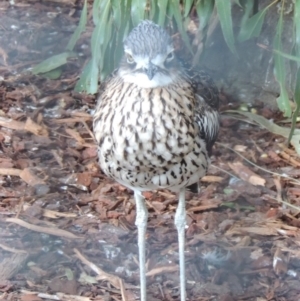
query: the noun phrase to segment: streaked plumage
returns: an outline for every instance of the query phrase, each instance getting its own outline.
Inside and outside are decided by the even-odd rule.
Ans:
[[[184,194],[185,188],[189,186],[194,189],[200,178],[206,174],[209,164],[212,146],[218,134],[219,124],[218,110],[219,102],[217,89],[211,79],[203,71],[188,70],[176,59],[171,39],[164,29],[149,21],[142,21],[130,34],[124,42],[124,48],[125,54],[118,69],[102,85],[98,102],[94,116],[94,129],[95,137],[99,147],[99,155],[100,165],[105,174],[135,191],[135,195],[137,206],[137,224],[139,231],[139,246],[143,249],[144,242],[141,237],[145,230],[147,215],[140,191],[166,188],[180,193],[179,208],[176,213],[175,221],[180,238],[183,243],[185,217]],[[141,300],[146,301],[144,278],[141,271]],[[185,286],[181,292],[181,301],[185,300]],[[184,269],[184,263],[180,258],[181,269]],[[181,274],[181,286],[185,282]],[[144,258],[140,259],[142,268]],[[144,251],[140,249],[140,258]]]

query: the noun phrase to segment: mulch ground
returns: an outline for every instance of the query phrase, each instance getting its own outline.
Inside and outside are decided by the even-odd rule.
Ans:
[[[75,300],[80,301],[99,300],[139,300],[139,280],[137,236],[133,195],[131,191],[105,177],[98,165],[91,127],[91,114],[95,104],[95,96],[79,94],[73,90],[83,65],[89,59],[89,40],[92,30],[90,25],[77,44],[76,51],[81,55],[66,66],[59,81],[32,75],[29,69],[47,57],[62,52],[79,19],[80,11],[71,1],[18,1],[12,8],[7,1],[0,1],[0,246],[0,300],[44,301],[51,300]],[[187,193],[186,271],[189,300],[214,300],[227,301],[250,300],[261,301],[270,300],[283,301],[300,300],[300,224],[299,215],[300,195],[300,160],[293,149],[285,147],[283,138],[246,122],[230,118],[223,113],[221,130],[212,158],[212,165],[207,176],[202,179],[200,194]],[[150,212],[147,234],[147,288],[148,300],[179,300],[178,254],[177,235],[173,222],[178,197],[167,191],[154,191],[143,194]],[[278,121],[281,116],[261,106],[256,106],[258,114]],[[230,97],[221,93],[222,110],[238,108],[238,104],[230,103]]]

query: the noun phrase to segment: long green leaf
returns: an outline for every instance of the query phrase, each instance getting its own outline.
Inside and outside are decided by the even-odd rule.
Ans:
[[[279,54],[275,52],[274,58],[275,60],[274,69],[274,73],[275,77],[279,84],[280,88],[280,95],[277,99],[278,106],[280,110],[284,113],[284,116],[289,117],[291,116],[291,107],[286,87],[286,78],[285,61],[283,57]],[[277,51],[281,52],[282,50],[282,41],[281,39],[283,27],[283,10],[284,0],[281,4],[281,11],[277,26],[276,27],[276,32],[274,42],[274,47]]]
[[[77,82],[75,87],[75,91],[80,92],[86,91],[88,93],[94,93],[91,91],[93,91],[98,88],[98,83],[99,71],[98,66],[94,64],[92,58],[85,67],[81,73],[79,81]],[[97,82],[95,84],[95,78]]]
[[[112,14],[114,21],[114,23],[119,31],[120,28],[122,23],[122,6],[121,6],[123,2],[118,0],[112,0],[111,3],[112,10]]]
[[[135,26],[143,20],[145,15],[145,10],[147,2],[146,0],[132,0],[131,7],[131,18],[134,26]]]
[[[235,42],[234,38],[232,21],[231,8],[231,1],[227,0],[215,0],[215,3],[218,14],[220,20],[220,24],[221,26],[224,38],[228,46],[232,53],[237,54],[235,46]]]
[[[248,1],[244,1],[242,6],[239,4],[243,9],[243,14],[241,20],[241,25],[239,26],[243,27],[247,20],[249,19],[253,12],[254,4],[254,0],[246,0]]]
[[[168,8],[169,13],[171,17],[174,17],[175,21],[180,33],[183,40],[186,46],[189,50],[191,52],[192,52],[192,48],[190,43],[189,38],[187,34],[183,24],[183,20],[180,9],[180,0],[170,0],[170,2]]]
[[[109,0],[95,0],[93,3],[92,12],[93,18],[93,22],[95,25],[99,22],[100,18],[100,15],[103,8]]]
[[[202,31],[208,24],[210,18],[212,14],[214,6],[214,2],[210,0],[198,0],[196,4],[196,9],[199,20],[199,30]]]
[[[150,3],[150,10],[148,14],[147,18],[151,20],[156,20],[157,22],[158,16],[157,18],[158,4],[156,0],[151,0]]]
[[[164,1],[158,1],[157,4],[159,8],[158,24],[161,26],[164,26],[165,22],[167,9],[169,2],[170,1],[166,0]]]
[[[254,15],[250,18],[249,17],[252,11],[253,11],[254,1],[252,0],[249,0],[245,1],[245,10],[243,16],[242,15],[241,26],[240,31],[238,36],[238,40],[242,42],[243,41],[247,40],[253,37],[258,37],[260,34],[265,16],[265,15],[269,8],[278,2],[278,0],[275,0]]]
[[[295,40],[299,53],[300,51],[300,17],[300,0],[295,0],[294,5],[294,18],[293,18],[295,29]]]
[[[58,68],[52,70],[48,72],[42,74],[43,76],[53,80],[60,78],[60,77],[62,73],[62,67],[58,67]]]
[[[192,0],[185,0],[184,3],[185,1],[184,6],[184,17],[186,18],[189,14],[190,12],[194,1]]]
[[[291,129],[290,132],[287,143],[289,144],[291,141],[292,140],[296,125],[297,121],[297,118],[300,112],[300,69],[298,66],[298,70],[296,78],[296,83],[294,95],[294,99],[296,104],[296,108],[294,112],[293,112]]]
[[[273,51],[274,53],[279,55],[282,56],[282,57],[290,60],[293,61],[300,63],[300,57],[285,53],[279,50],[275,49],[273,49]]]
[[[103,54],[100,59],[99,63],[100,71],[100,79],[103,80],[108,74],[111,71],[112,67],[109,60],[113,58],[113,52],[111,51],[109,51],[109,56],[110,57],[105,56],[105,52]],[[112,20],[110,19],[108,25],[107,23],[106,38],[102,46],[104,50],[107,53],[107,50],[110,50],[109,43],[112,37]]]
[[[45,73],[53,70],[61,66],[66,64],[68,59],[72,57],[76,57],[76,54],[72,52],[64,52],[57,55],[55,55],[45,60],[37,65],[32,69],[32,73],[36,75],[36,74]]]
[[[241,26],[240,31],[238,36],[238,40],[242,42],[254,37],[258,37],[260,34],[264,20],[266,14],[266,10],[265,9],[260,11],[249,19]]]
[[[79,23],[75,31],[72,35],[67,45],[66,50],[72,51],[81,34],[85,29],[85,28],[87,21],[87,0],[85,0],[84,3],[84,5],[81,14]]]

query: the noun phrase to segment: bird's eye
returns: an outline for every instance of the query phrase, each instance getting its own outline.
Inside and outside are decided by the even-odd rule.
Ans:
[[[135,62],[132,56],[133,55],[128,54],[126,55],[127,57],[127,61],[129,64],[133,64]]]
[[[173,60],[174,56],[174,54],[175,53],[171,52],[167,55],[166,60],[167,62],[168,60],[168,62],[172,60]]]

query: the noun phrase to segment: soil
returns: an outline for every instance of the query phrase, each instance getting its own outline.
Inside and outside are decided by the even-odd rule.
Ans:
[[[83,66],[90,58],[89,41],[93,29],[91,23],[78,42],[75,51],[81,55],[67,64],[57,81],[30,74],[30,68],[50,56],[62,52],[78,23],[82,3],[78,1],[18,1],[13,5],[6,1],[0,1],[0,241],[0,300],[42,301],[57,300],[129,300],[139,300],[139,271],[134,199],[131,191],[107,178],[101,171],[97,162],[97,150],[93,139],[91,114],[94,108],[97,95],[87,95],[73,92]],[[221,88],[222,122],[219,138],[214,147],[211,166],[208,175],[201,180],[201,192],[197,194],[187,193],[186,264],[187,290],[188,300],[251,301],[285,301],[300,300],[300,222],[299,218],[300,188],[300,160],[294,149],[285,147],[285,139],[246,121],[232,118],[224,111],[240,107]],[[173,223],[178,197],[166,190],[143,193],[150,212],[147,233],[147,288],[148,300],[179,300],[178,254],[177,233]],[[278,123],[283,119],[281,115],[266,108],[259,101],[253,108],[259,114]]]

